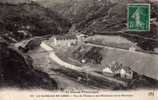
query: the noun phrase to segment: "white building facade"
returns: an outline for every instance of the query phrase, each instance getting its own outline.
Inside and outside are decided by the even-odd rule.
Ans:
[[[52,38],[50,38],[50,42],[52,46],[64,47],[68,47],[76,45],[79,43],[82,43],[80,42],[84,41],[85,37],[84,35],[64,35],[62,36],[52,36]]]

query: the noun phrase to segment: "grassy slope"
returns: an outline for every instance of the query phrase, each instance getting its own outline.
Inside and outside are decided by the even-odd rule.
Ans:
[[[27,31],[28,35],[27,37],[32,36],[38,36],[52,34],[65,34],[69,29],[71,25],[68,21],[61,16],[59,15],[55,12],[49,9],[43,7],[33,2],[34,3],[24,4],[26,3],[18,4],[12,4],[0,3],[0,24],[1,30],[0,28],[1,35],[3,34],[7,35],[7,34],[11,37],[17,40],[19,40],[22,38],[18,39],[15,37],[21,36],[16,32],[19,30],[23,30]],[[28,29],[26,29],[27,26],[31,27]],[[21,27],[24,26],[25,28]],[[13,33],[13,34],[11,33],[12,31]]]
[[[76,0],[71,0],[74,2],[69,2],[62,4],[56,4],[58,5],[52,8],[55,9],[62,14],[68,18],[70,18],[73,23],[75,23],[76,27],[77,30],[84,33],[89,34],[101,34],[103,35],[110,34],[109,31],[113,33],[116,33],[117,31],[126,30],[127,16],[127,5],[128,3],[145,2],[146,4],[147,0],[137,0],[133,1],[129,0],[109,0],[112,2],[108,4],[110,5],[105,5],[108,3],[103,3],[107,0],[102,0],[101,3],[99,1],[95,0],[83,0],[76,2]],[[157,39],[158,37],[158,26],[154,24],[151,24],[151,31],[147,32],[126,32],[125,35],[120,35],[128,39],[133,42],[138,44],[139,47],[145,50],[152,51],[154,50],[154,48],[158,47],[158,43],[154,41],[150,40],[147,40],[143,38],[135,36],[130,36],[130,34],[135,34],[140,36],[147,37],[153,39]],[[152,8],[151,13],[151,17],[154,18],[158,18],[157,8],[158,6],[154,3],[152,3],[151,8]],[[97,1],[95,3],[95,5],[93,1]]]
[[[55,12],[54,12],[35,3],[25,4],[26,3],[18,4],[8,4],[0,3],[0,56],[0,87],[16,87],[24,89],[33,88],[39,88],[48,89],[52,90],[57,88],[57,84],[53,79],[49,77],[47,73],[44,73],[38,70],[35,70],[32,65],[32,59],[26,54],[24,55],[17,50],[15,50],[12,48],[8,48],[8,46],[4,45],[2,40],[1,37],[5,38],[5,39],[9,37],[19,41],[29,37],[46,35],[59,34],[66,33],[71,25],[68,21],[60,16]],[[18,33],[19,30],[24,30],[28,33],[26,37],[20,36],[23,34]],[[29,26],[30,28],[28,29],[21,27],[24,26]],[[7,42],[13,42],[9,40],[8,40]]]

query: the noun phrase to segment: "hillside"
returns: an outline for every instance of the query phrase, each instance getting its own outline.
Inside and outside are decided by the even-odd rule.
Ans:
[[[4,1],[6,0],[1,0],[0,3],[0,88],[6,88],[4,87],[10,88],[31,89],[47,89],[51,90],[59,88],[58,87],[58,85],[55,80],[48,75],[48,74],[38,70],[34,68],[33,62],[34,62],[32,58],[26,54],[23,53],[14,47],[10,46],[10,43],[16,43],[20,41],[31,37],[38,36],[48,35],[59,34],[66,34],[66,33],[69,29],[71,27],[71,23],[66,19],[61,16],[57,13],[34,2],[25,3],[19,0],[21,2],[9,2],[10,0]]]
[[[155,49],[154,48],[158,47],[157,41],[153,41],[152,39],[158,39],[158,8],[158,4],[154,2],[149,2],[149,0],[69,0],[66,2],[62,3],[58,3],[51,5],[51,0],[45,0],[50,3],[49,4],[44,6],[47,6],[51,9],[55,10],[67,18],[72,22],[74,27],[73,28],[83,33],[91,35],[92,34],[99,34],[104,35],[111,34],[109,33],[115,34],[121,31],[124,35],[121,34],[121,36],[125,37],[131,41],[134,42],[136,42],[142,49],[147,50],[153,51]],[[127,32],[127,25],[126,27],[127,21],[127,4],[130,3],[150,3],[151,5],[151,18],[155,18],[157,19],[155,22],[151,22],[151,30],[148,32]],[[144,39],[146,38],[151,38],[149,39]]]
[[[4,3],[0,3],[0,35],[11,42],[16,42],[24,39],[29,37],[36,36],[48,35],[55,34],[64,34],[68,31],[71,26],[71,24],[64,18],[55,12],[46,8],[43,7],[36,3],[32,2],[33,3],[22,3],[16,4]]]
[[[120,30],[125,27],[127,12],[127,4],[130,3],[148,3],[148,0],[132,0],[134,1],[128,0],[67,0],[67,2],[61,3],[55,3],[50,1],[52,0],[46,0],[47,2],[45,5],[44,0],[40,0],[43,1],[41,4],[44,3],[44,5],[54,10],[55,10],[64,16],[68,18],[73,22],[71,23],[77,24],[77,29],[81,30],[79,31],[93,32],[100,33],[104,33],[108,31],[115,30],[117,31]],[[155,4],[156,3],[152,4],[152,8],[151,12],[152,18],[154,15],[154,17],[158,15],[155,6],[158,6],[153,4]]]
[[[1,41],[1,38],[0,40],[0,75],[0,88],[12,88],[29,89],[48,89],[50,90],[57,89],[57,83],[45,73],[38,70],[35,70],[32,65],[32,59],[28,56],[21,53],[15,49],[11,47],[9,47],[6,43]]]
[[[106,47],[100,47],[85,45],[86,44],[82,45],[72,52],[74,56],[73,56],[76,60],[80,61],[83,59],[87,62],[85,62],[87,65],[93,62],[94,66],[90,66],[93,68],[96,67],[98,71],[102,71],[102,69],[109,65],[111,66],[112,63],[117,62],[118,64],[122,64],[124,66],[128,68],[129,67],[134,71],[135,71],[133,79],[130,81],[128,81],[128,88],[135,89],[156,89],[158,88],[158,84],[157,77],[158,76],[157,71],[158,71],[157,66],[157,60],[156,60],[158,57],[157,55],[148,54],[138,53],[134,53],[127,51],[119,49],[113,49]],[[116,68],[118,68],[117,66]]]

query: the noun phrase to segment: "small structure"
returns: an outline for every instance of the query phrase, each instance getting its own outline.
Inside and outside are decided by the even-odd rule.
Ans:
[[[136,48],[132,46],[133,47],[128,48],[130,49],[128,50],[133,52],[136,51]]]
[[[103,70],[103,74],[107,76],[114,76],[114,72],[112,71],[110,67],[105,67]]]
[[[134,52],[136,51],[136,47],[135,46],[131,46],[129,49],[129,51]]]
[[[137,44],[136,43],[130,47],[129,50],[129,51],[134,52],[137,50]]]
[[[76,36],[79,42],[80,41],[84,41],[85,39],[86,37],[87,39],[88,35],[81,34],[77,34]]]
[[[128,67],[126,68],[121,68],[120,71],[120,77],[126,79],[132,79],[133,77],[133,71],[131,71]]]
[[[52,38],[50,38],[51,45],[56,46],[64,47],[62,46],[66,47],[69,47],[77,44],[78,43],[82,42],[83,40],[84,42],[85,37],[86,36],[81,34],[79,35],[68,35],[58,36],[60,35],[56,36],[52,36]]]
[[[133,72],[129,67],[125,66],[121,65],[123,64],[119,64],[116,62],[112,63],[111,65],[107,66],[103,69],[103,74],[109,76],[113,76],[118,75],[121,77],[119,78],[126,79],[132,79],[133,77]]]
[[[52,45],[53,44],[55,46],[62,46],[69,47],[73,45],[77,44],[77,37],[74,35],[66,35],[62,36],[53,36],[50,40]]]
[[[15,43],[14,46],[20,50],[25,53],[29,51],[30,50],[32,50],[40,45],[41,43],[42,38],[40,37],[35,37],[33,38],[27,39],[22,41],[18,43]]]

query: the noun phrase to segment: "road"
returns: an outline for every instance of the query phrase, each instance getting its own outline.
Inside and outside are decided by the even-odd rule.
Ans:
[[[126,87],[127,84],[125,82],[117,80],[113,78],[104,76],[90,70],[85,70],[85,68],[79,67],[68,63],[60,59],[55,53],[52,47],[49,46],[43,42],[42,42],[40,46],[48,52],[49,52],[49,57],[54,61],[60,65],[64,67],[62,68],[67,68],[64,70],[58,70],[61,72],[70,77],[73,77],[73,79],[77,80],[78,77],[82,77],[82,75],[84,79],[86,76],[84,75],[87,75],[91,77],[90,81],[94,81],[91,83],[95,83],[91,85],[95,85],[99,86],[99,84],[105,85],[106,88],[110,88],[113,87],[117,84],[118,86],[118,84]],[[107,84],[110,87],[106,87]],[[99,83],[99,81],[101,82],[103,83]],[[74,74],[74,75],[72,74],[73,72]],[[111,83],[111,87],[110,86]],[[104,87],[103,85],[102,87]],[[101,88],[101,85],[100,86]]]
[[[151,78],[158,80],[158,66],[157,68],[158,64],[158,54],[142,52],[140,51],[132,51],[124,49],[111,47],[97,44],[89,43],[85,43],[85,45],[87,45],[91,46],[104,48],[103,51],[104,53],[102,54],[104,58],[103,60],[105,60],[102,62],[107,63],[109,63],[111,61],[116,61],[124,65],[128,66],[134,71],[141,75],[144,75]],[[105,59],[105,57],[107,58],[109,59]]]
[[[116,49],[124,52],[128,52],[127,51],[132,53],[139,54],[146,54],[146,53],[135,51],[128,50],[126,49],[116,48],[103,45],[96,44],[90,43],[86,43],[86,45],[97,47],[105,48],[110,49]]]
[[[49,47],[49,46],[42,42],[40,46],[44,49],[48,51],[49,53],[49,57],[56,62],[62,66],[67,67],[65,68],[69,68],[75,70],[81,71],[82,70],[81,67],[75,66],[66,62],[65,62],[62,60],[57,56],[56,55],[54,52],[53,48]]]
[[[33,60],[33,64],[35,69],[40,70],[43,72],[47,73],[49,76],[57,82],[59,90],[60,89],[93,89],[93,88],[86,86],[85,85],[78,82],[79,81],[74,80],[70,77],[68,77],[65,75],[54,70],[57,69],[62,69],[63,67],[58,64],[53,60],[50,57],[48,52],[44,49],[40,47],[39,47],[34,50],[32,50],[27,53]]]

